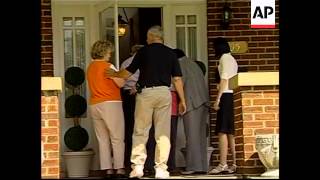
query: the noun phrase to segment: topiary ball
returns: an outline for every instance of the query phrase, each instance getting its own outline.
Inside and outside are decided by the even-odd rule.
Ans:
[[[65,79],[67,83],[73,86],[78,86],[82,84],[84,82],[85,78],[85,74],[83,70],[79,67],[70,67],[66,70],[65,75]]]
[[[68,97],[65,102],[65,108],[67,115],[69,115],[71,117],[79,117],[86,112],[87,108],[87,104],[86,99],[79,95],[72,95]]]
[[[65,134],[64,139],[66,146],[70,149],[74,151],[79,151],[83,149],[88,143],[89,139],[89,136],[86,130],[79,125],[80,126],[76,126],[69,129],[67,131]]]

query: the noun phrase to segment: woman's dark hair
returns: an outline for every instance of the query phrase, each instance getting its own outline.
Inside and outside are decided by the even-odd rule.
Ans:
[[[173,49],[173,50],[176,55],[178,59],[182,57],[186,56],[183,50],[176,48],[177,49]]]
[[[231,52],[230,51],[230,47],[226,39],[221,37],[218,37],[213,40],[215,52],[215,57],[220,58],[223,54]]]

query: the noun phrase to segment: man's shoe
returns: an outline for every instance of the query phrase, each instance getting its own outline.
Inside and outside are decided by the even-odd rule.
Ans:
[[[129,176],[129,178],[139,178],[143,177],[144,174],[143,171],[144,166],[142,165],[135,165]]]
[[[166,170],[164,170],[160,168],[156,168],[155,171],[156,171],[155,176],[156,179],[168,179],[170,176],[168,171]]]

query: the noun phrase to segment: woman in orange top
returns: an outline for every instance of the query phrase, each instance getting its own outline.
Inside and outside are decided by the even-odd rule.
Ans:
[[[124,84],[124,79],[107,77],[104,72],[109,68],[116,69],[109,61],[113,50],[113,46],[111,42],[107,41],[98,41],[92,46],[91,53],[92,61],[88,67],[87,72],[87,79],[90,91],[89,107],[93,123],[99,146],[100,164],[100,169],[105,170],[108,178],[115,172],[118,176],[122,176],[125,174],[124,165],[124,150],[125,146],[124,141],[124,118],[120,93],[120,89]]]

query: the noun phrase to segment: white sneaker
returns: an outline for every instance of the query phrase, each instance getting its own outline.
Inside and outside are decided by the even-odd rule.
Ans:
[[[144,166],[142,165],[135,165],[134,168],[130,173],[129,178],[139,178],[143,177],[144,174],[143,171]]]
[[[155,171],[156,171],[155,176],[156,179],[168,179],[170,176],[168,171],[166,170],[164,170],[160,168],[156,168]]]

